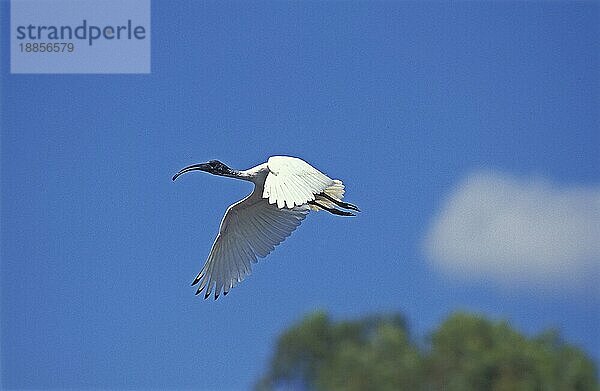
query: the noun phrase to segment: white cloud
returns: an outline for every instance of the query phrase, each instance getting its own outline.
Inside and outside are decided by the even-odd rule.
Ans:
[[[575,287],[596,281],[599,277],[600,251],[600,187],[560,187],[542,180],[524,180],[494,172],[487,171],[472,174],[463,181],[444,203],[441,211],[435,218],[425,240],[425,251],[432,264],[444,272],[467,279],[478,279],[493,280],[505,286],[532,284],[542,287]]]

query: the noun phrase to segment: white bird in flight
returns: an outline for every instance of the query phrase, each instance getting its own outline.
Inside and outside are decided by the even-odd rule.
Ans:
[[[299,158],[284,156],[271,156],[267,162],[243,171],[234,170],[217,160],[185,167],[172,177],[174,182],[180,175],[188,172],[198,170],[217,175],[254,182],[254,190],[249,196],[235,203],[228,208],[221,222],[218,234],[213,244],[207,260],[192,284],[199,284],[196,295],[206,289],[205,299],[209,297],[214,287],[215,301],[223,290],[224,295],[251,273],[251,263],[256,263],[258,257],[264,258],[279,244],[295,230],[310,211],[324,210],[336,215],[347,216],[355,216],[352,212],[337,209],[336,206],[345,209],[359,211],[357,206],[341,201],[345,190],[342,181],[332,179]]]

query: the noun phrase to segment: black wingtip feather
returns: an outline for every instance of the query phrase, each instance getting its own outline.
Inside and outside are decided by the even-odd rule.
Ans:
[[[191,285],[192,286],[196,285],[202,278],[203,277],[202,273],[199,273],[194,280]]]
[[[206,287],[207,286],[202,286],[204,287],[199,287],[196,292],[195,294],[197,295],[201,293]]]

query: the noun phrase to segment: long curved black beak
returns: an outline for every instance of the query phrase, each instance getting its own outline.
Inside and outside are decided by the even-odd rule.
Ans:
[[[181,175],[188,172],[198,170],[208,172],[210,166],[208,164],[204,163],[199,163],[201,164],[196,164],[188,166],[182,169],[172,177],[173,182],[174,181]]]

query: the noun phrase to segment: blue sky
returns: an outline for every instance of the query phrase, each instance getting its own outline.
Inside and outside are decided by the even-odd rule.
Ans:
[[[589,235],[598,232],[599,162],[600,11],[598,3],[524,3],[448,4],[340,2],[319,3],[152,2],[152,73],[148,75],[10,75],[7,38],[1,41],[1,349],[3,386],[10,388],[170,388],[247,389],[266,367],[277,334],[310,311],[323,308],[339,320],[381,311],[405,313],[416,336],[424,336],[453,310],[467,309],[508,321],[530,335],[554,327],[568,340],[600,359],[599,250]],[[183,166],[216,158],[242,170],[281,154],[301,157],[347,186],[347,199],[361,207],[363,214],[351,219],[316,213],[224,299],[203,301],[189,285],[205,260],[226,207],[251,192],[251,184],[196,173],[171,183],[171,176]],[[443,232],[474,228],[462,218],[473,211],[472,199],[484,216],[498,217],[490,235],[518,223],[527,235],[546,238],[523,243],[505,239],[474,249]],[[510,219],[506,220],[493,199],[479,194],[506,194]],[[568,226],[570,248],[544,248]],[[8,37],[8,2],[1,1],[1,36]],[[537,226],[541,214],[550,228],[537,233],[522,227]],[[494,267],[498,262],[512,262],[498,253],[520,256],[510,268]],[[551,205],[573,205],[561,215]],[[550,254],[548,265],[538,254]]]

